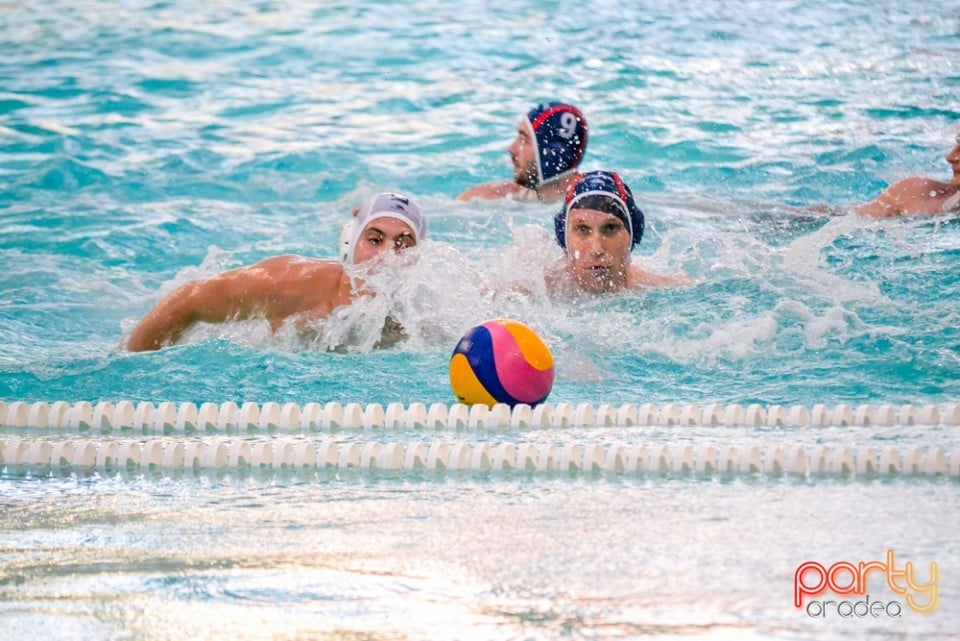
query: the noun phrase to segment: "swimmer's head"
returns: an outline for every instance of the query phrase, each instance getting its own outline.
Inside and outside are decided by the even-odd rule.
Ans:
[[[956,143],[952,150],[948,154],[946,158],[947,162],[951,165],[953,171],[952,184],[960,188],[960,134],[957,134]]]
[[[515,178],[522,186],[533,188],[549,183],[576,170],[584,155],[587,143],[587,123],[581,112],[572,105],[554,102],[540,104],[529,111],[521,121],[517,139],[509,150],[515,162]],[[527,160],[520,148],[527,140],[533,149]]]
[[[598,211],[615,216],[621,220],[629,235],[631,250],[641,241],[645,225],[644,214],[636,204],[631,191],[616,172],[596,171],[578,175],[567,191],[563,208],[554,218],[557,243],[566,250],[569,228],[569,214],[572,210],[581,209]]]
[[[419,244],[426,236],[426,221],[421,208],[411,197],[401,194],[388,192],[379,194],[367,200],[355,214],[355,219],[343,227],[340,238],[341,258],[346,264],[355,264],[363,262],[387,250],[402,248]]]

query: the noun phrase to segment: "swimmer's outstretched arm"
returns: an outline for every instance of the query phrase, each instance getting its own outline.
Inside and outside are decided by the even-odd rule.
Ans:
[[[650,288],[659,288],[686,287],[695,285],[697,281],[683,273],[663,274],[653,272],[642,269],[637,269],[633,284],[635,288],[643,289]]]
[[[250,268],[240,268],[206,280],[185,283],[163,298],[137,325],[130,336],[127,347],[134,352],[159,349],[177,341],[184,331],[197,322],[221,322],[231,319],[241,319],[250,316],[256,309],[258,300],[262,295],[257,290],[263,286],[262,279],[251,278]]]
[[[851,213],[863,216],[876,217],[889,217],[898,215],[895,208],[887,202],[883,202],[879,198],[873,202],[861,205],[835,205],[823,203],[818,203],[800,207],[793,207],[785,205],[780,206],[799,215],[812,214],[816,215],[839,216],[847,215]]]
[[[468,189],[462,193],[457,198],[458,201],[465,202],[477,199],[486,199],[490,200],[503,198],[521,193],[525,190],[514,181],[501,181],[481,184]]]
[[[265,316],[275,330],[289,315],[307,311],[323,314],[328,313],[334,306],[348,302],[345,294],[339,294],[338,290],[343,272],[339,262],[306,260],[293,256],[278,256],[253,265],[232,270],[208,279],[184,284],[163,298],[137,325],[130,336],[127,347],[131,351],[155,350],[176,342],[187,329],[196,322],[216,323],[231,320],[242,320],[258,314]]]

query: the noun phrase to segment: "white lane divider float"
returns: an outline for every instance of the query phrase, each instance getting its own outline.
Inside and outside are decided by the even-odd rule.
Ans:
[[[482,405],[409,404],[391,403],[385,408],[379,404],[335,403],[280,404],[276,403],[204,403],[198,408],[194,403],[100,402],[94,406],[85,401],[70,404],[62,401],[26,403],[18,401],[10,403],[0,402],[0,427],[19,429],[28,428],[69,433],[88,431],[105,433],[117,430],[132,430],[147,434],[178,434],[236,432],[260,432],[301,433],[349,429],[432,430],[531,429],[581,427],[649,427],[738,426],[778,428],[782,427],[913,426],[960,426],[960,403],[914,406],[871,405],[801,406],[721,405],[625,404],[615,408],[611,405],[571,404],[567,403],[487,407]]]
[[[606,473],[680,476],[724,474],[738,476],[831,476],[866,478],[904,475],[960,478],[960,447],[949,453],[938,447],[836,447],[791,445],[784,448],[779,445],[650,444],[581,442],[558,445],[550,443],[496,443],[463,441],[338,443],[329,438],[317,443],[302,439],[282,437],[258,442],[240,438],[192,440],[173,438],[150,438],[145,441],[9,439],[0,443],[0,468],[8,473],[155,471],[209,471],[237,469],[345,470],[512,472],[574,474]]]

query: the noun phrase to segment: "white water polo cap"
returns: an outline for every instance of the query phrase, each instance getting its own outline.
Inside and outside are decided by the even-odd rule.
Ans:
[[[417,202],[407,195],[389,192],[384,192],[376,195],[366,201],[360,208],[354,220],[346,224],[342,230],[340,238],[341,258],[346,264],[354,264],[354,251],[358,240],[365,229],[372,221],[382,218],[394,218],[402,221],[410,226],[413,231],[414,239],[419,244],[426,236],[426,222],[421,207]]]

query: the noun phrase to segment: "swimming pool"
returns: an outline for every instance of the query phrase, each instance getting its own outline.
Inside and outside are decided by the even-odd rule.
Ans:
[[[948,473],[960,444],[952,417],[960,395],[958,314],[960,218],[878,221],[806,214],[806,205],[864,202],[900,176],[946,176],[943,157],[958,131],[958,3],[798,3],[606,3],[532,2],[446,3],[209,3],[202,9],[176,1],[5,6],[0,24],[0,244],[0,399],[4,411],[0,588],[4,639],[47,631],[56,638],[639,638],[902,638],[943,635],[960,627],[957,480]],[[251,323],[195,332],[187,345],[136,356],[117,348],[122,336],[163,292],[186,280],[283,252],[333,257],[341,222],[364,197],[385,188],[410,191],[430,214],[430,242],[421,250],[411,284],[342,320],[361,334],[377,316],[392,313],[415,332],[396,350],[335,353]],[[553,208],[504,202],[459,204],[453,198],[470,185],[508,175],[505,150],[520,115],[535,102],[555,97],[580,105],[592,127],[584,168],[621,171],[647,214],[648,230],[636,259],[658,271],[684,271],[699,281],[694,287],[578,306],[532,297],[486,297],[475,282],[523,279],[543,254]],[[455,341],[467,327],[498,314],[527,322],[549,341],[559,367],[548,421],[427,423],[430,406],[453,404],[445,369]],[[940,564],[939,608],[928,616],[815,618],[793,605],[794,570],[803,562],[877,561],[889,548],[921,569]],[[337,413],[341,425],[287,423],[292,411]],[[132,423],[141,402],[151,402],[160,420]],[[874,600],[896,597],[882,582],[870,582]],[[239,420],[244,403],[256,404],[257,424]],[[13,418],[33,410],[45,427]]]

